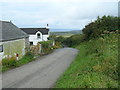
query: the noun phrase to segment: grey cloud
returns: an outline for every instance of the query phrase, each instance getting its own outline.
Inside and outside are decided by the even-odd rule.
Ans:
[[[15,23],[20,27],[38,27],[43,25],[43,26],[47,24],[48,23],[50,24],[51,28],[76,28],[81,29],[92,20],[94,20],[98,17],[96,16],[111,15],[116,16],[117,14],[117,4],[116,2],[114,3],[109,2],[105,3],[85,3],[49,3],[45,2],[39,3],[23,3],[24,2],[20,3],[3,3],[2,8],[3,8],[2,15],[3,13],[3,17],[2,18],[6,20],[11,20]]]

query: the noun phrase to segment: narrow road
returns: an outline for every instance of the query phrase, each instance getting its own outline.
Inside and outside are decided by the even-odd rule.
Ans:
[[[70,48],[62,48],[64,49],[60,49],[56,50],[51,54],[44,56],[40,57],[38,60],[34,61],[22,66],[12,70],[6,72],[2,74],[2,87],[5,88],[48,88],[52,87],[55,83],[56,81],[69,66],[71,64],[78,52],[78,50]]]

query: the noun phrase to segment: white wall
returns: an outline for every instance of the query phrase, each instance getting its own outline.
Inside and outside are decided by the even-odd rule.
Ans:
[[[46,41],[48,40],[49,35],[43,35],[43,40]]]
[[[42,41],[42,38],[38,39],[36,35],[29,35],[29,42],[33,42],[33,45],[37,45],[38,42]]]
[[[41,35],[43,34],[39,31],[34,35],[29,35],[29,41],[34,43],[33,44],[33,45],[37,45],[37,43],[43,41],[47,41],[49,39],[46,39],[50,36],[48,35]],[[40,34],[40,38],[37,38],[37,34],[39,33]]]

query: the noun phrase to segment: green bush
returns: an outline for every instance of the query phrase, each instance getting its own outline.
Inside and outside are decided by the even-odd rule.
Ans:
[[[68,38],[64,39],[63,43],[68,46],[71,47],[77,45],[78,45],[82,42],[84,41],[84,35],[82,34],[77,34],[79,35],[74,35]]]
[[[15,57],[13,57],[9,59],[7,58],[2,60],[2,71],[5,71],[10,69],[13,68],[17,67],[32,61],[34,60],[34,54],[30,52],[29,52],[24,55],[26,56],[24,56],[19,60],[17,62]]]
[[[31,52],[28,52],[24,55],[29,57],[32,58],[36,55],[35,54]]]
[[[5,66],[7,66],[9,62],[8,61],[7,59],[3,59],[2,61],[2,65]]]
[[[48,48],[52,46],[53,42],[54,41],[51,40],[47,41],[39,42],[42,46],[42,48]]]
[[[88,40],[92,38],[96,38],[100,36],[102,36],[100,35],[106,32],[107,32],[107,34],[111,32],[116,32],[116,30],[120,30],[120,26],[119,28],[118,25],[119,27],[120,17],[105,16],[101,17],[102,18],[98,17],[97,20],[94,20],[96,21],[89,23],[91,24],[86,25],[84,29],[82,30],[85,35],[85,39]]]
[[[50,35],[49,39],[50,37],[50,39],[56,41],[54,42],[59,42],[63,43],[65,39],[63,36]]]
[[[10,60],[9,63],[9,67],[16,67],[17,65],[16,61],[14,60]]]
[[[3,59],[2,61],[2,65],[8,67],[16,67],[17,65],[17,63],[15,59]]]
[[[47,54],[53,51],[52,46],[53,48],[53,42],[54,41],[51,40],[47,41],[39,42],[42,46],[42,54]]]
[[[17,60],[17,65],[20,66],[29,62],[30,62],[34,60],[34,56],[35,56],[32,52],[28,52],[24,55],[26,56],[23,56],[18,62]]]
[[[60,36],[55,38],[55,42],[59,42],[63,43],[65,39],[64,37]]]

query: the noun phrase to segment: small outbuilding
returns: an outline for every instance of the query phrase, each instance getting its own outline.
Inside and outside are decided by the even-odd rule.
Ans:
[[[0,21],[0,60],[2,60],[4,58],[10,58],[15,56],[19,56],[20,59],[23,55],[25,55],[26,52],[26,48],[30,47],[29,46],[29,36],[28,34],[24,32],[11,22],[5,21]]]

